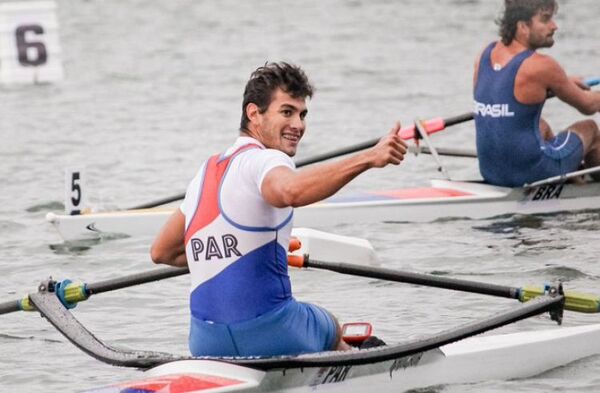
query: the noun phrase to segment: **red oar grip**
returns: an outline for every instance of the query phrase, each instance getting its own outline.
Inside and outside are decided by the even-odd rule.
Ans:
[[[301,255],[288,255],[288,265],[294,267],[300,268],[304,267],[305,257]]]
[[[423,121],[424,127],[428,134],[431,134],[443,130],[445,127],[445,122],[443,118],[435,118],[429,120]],[[409,126],[403,128],[397,133],[401,138],[406,140],[415,138],[416,134],[415,133],[415,125],[413,124]]]
[[[291,237],[289,243],[288,250],[289,252],[293,252],[300,249],[301,247],[301,243],[300,239],[295,237]]]

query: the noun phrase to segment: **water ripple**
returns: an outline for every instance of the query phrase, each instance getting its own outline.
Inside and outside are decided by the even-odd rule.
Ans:
[[[34,205],[27,208],[26,207],[26,211],[32,213],[43,212],[60,211],[64,211],[64,205],[62,202],[54,201],[51,201],[43,203]]]
[[[0,333],[0,340],[13,341],[25,341],[38,340],[42,342],[51,343],[63,343],[63,341],[59,340],[45,338],[41,338],[33,336],[18,336]]]

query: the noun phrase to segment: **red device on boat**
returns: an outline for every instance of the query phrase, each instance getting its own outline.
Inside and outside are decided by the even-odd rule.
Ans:
[[[342,339],[347,343],[352,346],[360,346],[367,338],[371,336],[372,330],[372,325],[367,322],[356,322],[352,323],[347,323],[342,326]]]

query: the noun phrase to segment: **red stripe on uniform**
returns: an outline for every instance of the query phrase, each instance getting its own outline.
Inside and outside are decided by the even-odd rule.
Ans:
[[[226,159],[219,161],[219,155],[212,156],[207,162],[201,189],[199,195],[199,204],[185,234],[185,244],[187,244],[192,235],[212,222],[220,215],[219,204],[219,187],[223,177],[232,159],[238,154],[251,148],[260,148],[258,145],[250,144],[241,147]]]
[[[206,226],[216,219],[219,215],[218,196],[218,188],[222,175],[227,167],[227,165],[219,165],[223,163],[229,164],[230,158],[218,163],[219,156],[215,155],[210,158],[207,163],[201,189],[199,194],[200,202],[190,223],[185,235],[185,243],[187,244],[190,237],[200,229]]]

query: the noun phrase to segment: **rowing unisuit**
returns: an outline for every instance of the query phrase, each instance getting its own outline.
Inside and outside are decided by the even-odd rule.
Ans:
[[[271,355],[308,352],[328,349],[335,337],[335,325],[328,313],[318,307],[296,302],[293,298],[287,267],[287,251],[292,225],[293,208],[275,208],[264,201],[260,191],[263,178],[273,167],[284,166],[294,169],[294,162],[285,154],[277,150],[267,149],[257,140],[247,137],[239,137],[233,146],[223,154],[211,157],[202,167],[189,186],[181,209],[186,218],[186,232],[185,236],[186,254],[191,274],[190,308],[191,312],[190,349],[195,356],[244,356]]]
[[[539,128],[540,118],[544,102],[536,104],[523,104],[518,101],[514,94],[516,76],[523,62],[536,52],[527,49],[516,55],[502,69],[496,70],[491,65],[491,53],[496,43],[492,43],[483,52],[480,59],[477,79],[475,87],[475,101],[474,114],[477,132],[476,139],[480,171],[485,181],[497,185],[515,187],[541,179],[566,173],[577,169],[583,158],[583,149],[579,136],[569,131],[560,133],[550,141],[543,140]]]

